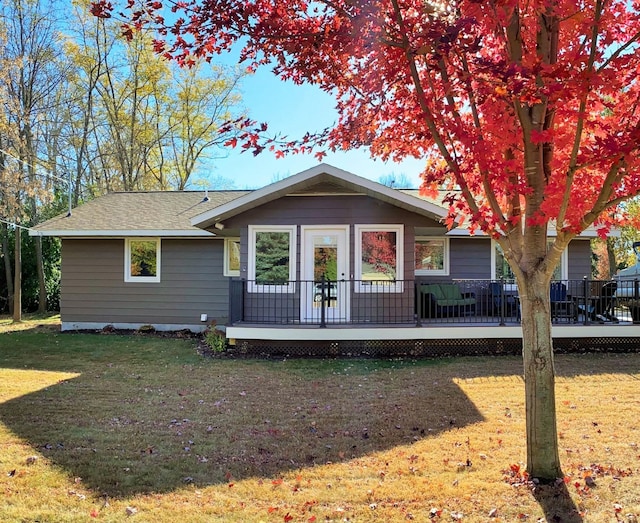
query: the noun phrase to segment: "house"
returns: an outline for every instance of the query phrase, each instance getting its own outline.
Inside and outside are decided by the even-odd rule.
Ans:
[[[496,243],[484,235],[471,235],[464,226],[449,230],[441,222],[447,211],[441,204],[421,197],[416,190],[396,190],[326,164],[320,165],[254,191],[111,193],[75,208],[70,216],[62,215],[38,225],[31,234],[62,237],[61,329],[134,328],[151,324],[159,330],[201,330],[213,321],[225,326],[230,340],[276,340],[280,341],[438,339],[445,337],[486,338],[521,338],[516,286],[509,281],[508,268]],[[574,337],[578,319],[585,335],[595,335],[603,326],[583,325],[575,298],[593,293],[585,278],[590,274],[590,239],[596,232],[589,231],[570,243],[554,278],[563,281],[564,305],[553,334]]]

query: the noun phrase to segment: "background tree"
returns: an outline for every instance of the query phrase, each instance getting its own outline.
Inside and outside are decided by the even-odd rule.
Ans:
[[[192,178],[208,176],[212,161],[221,155],[221,144],[237,134],[235,126],[228,126],[221,132],[221,125],[242,115],[238,90],[241,74],[205,63],[186,71],[154,53],[151,40],[141,34],[130,44],[123,38],[119,23],[97,19],[88,14],[88,1],[74,0],[61,20],[59,5],[51,0],[8,0],[0,4],[0,191],[0,253],[2,268],[0,275],[0,314],[11,308],[18,320],[22,311],[56,307],[59,284],[59,241],[50,238],[30,237],[15,225],[29,226],[66,210],[68,183],[72,184],[72,205],[112,190],[153,189],[183,189],[191,185]],[[229,186],[233,182],[219,177],[209,181],[205,187]]]
[[[617,205],[640,190],[638,162],[640,53],[635,52],[640,34],[639,4],[625,0],[452,0],[448,2],[416,0],[260,0],[195,0],[176,4],[172,10],[189,12],[167,29],[160,1],[150,0],[131,6],[129,31],[149,25],[170,43],[158,42],[155,48],[184,64],[238,44],[242,46],[241,56],[255,67],[269,63],[283,80],[312,83],[335,95],[339,117],[337,124],[322,134],[282,144],[272,138],[260,141],[260,129],[247,131],[244,145],[258,152],[268,146],[283,151],[307,151],[316,146],[345,149],[366,146],[381,159],[425,158],[422,189],[427,193],[439,187],[452,188],[448,224],[453,227],[465,217],[499,243],[518,283],[521,304],[526,405],[527,467],[531,476],[551,481],[562,474],[558,451],[555,405],[555,381],[551,331],[549,287],[551,276],[569,242],[590,225],[601,227],[615,216]],[[109,16],[109,1],[99,0],[93,7],[94,15]],[[556,233],[549,247],[546,241],[550,227]]]
[[[51,4],[46,2],[22,0],[11,0],[2,4],[0,11],[0,19],[6,40],[2,51],[7,67],[5,75],[5,110],[7,123],[18,131],[19,139],[6,143],[5,156],[5,166],[9,157],[16,162],[17,177],[10,186],[15,198],[13,219],[17,224],[38,221],[38,203],[47,200],[50,183],[39,170],[39,154],[44,144],[42,137],[48,121],[48,115],[52,110],[52,94],[60,83],[62,78],[61,64],[55,38],[54,21]],[[21,320],[22,300],[22,229],[16,226],[14,237],[14,297],[13,314],[15,320]],[[39,295],[38,301],[40,312],[45,312],[47,295],[46,290],[42,241],[39,236],[34,239]]]
[[[223,145],[236,132],[232,126],[227,133],[220,132],[222,125],[239,116],[237,109],[240,103],[238,87],[244,73],[199,61],[190,68],[184,68],[173,72],[175,95],[165,112],[168,130],[166,144],[162,149],[165,160],[160,171],[164,171],[162,178],[170,181],[169,185],[178,190],[184,190],[201,160],[211,160],[224,152]]]
[[[380,177],[378,181],[382,184],[389,187],[399,189],[411,189],[416,188],[414,183],[408,178],[406,174],[402,173],[398,174],[393,173],[389,173]]]

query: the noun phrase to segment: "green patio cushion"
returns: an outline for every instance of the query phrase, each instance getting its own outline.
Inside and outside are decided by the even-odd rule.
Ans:
[[[458,299],[451,299],[437,300],[438,306],[459,306],[472,305],[476,303],[475,298],[462,298]]]
[[[458,285],[454,284],[440,284],[441,289],[444,296],[443,295],[444,300],[449,301],[459,301],[463,299],[459,289]],[[449,306],[449,303],[445,304]]]
[[[427,285],[421,285],[421,292],[424,294],[432,294],[438,302],[441,300],[446,299],[446,296],[442,289],[440,284],[431,284]]]

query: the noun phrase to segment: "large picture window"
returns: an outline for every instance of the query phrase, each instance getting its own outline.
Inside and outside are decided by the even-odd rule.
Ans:
[[[449,242],[448,238],[439,238],[417,237],[415,241],[415,275],[449,275]]]
[[[295,268],[296,253],[295,248],[296,239],[295,226],[249,226],[249,263],[248,267],[249,291],[254,292],[294,292]]]
[[[379,291],[401,292],[402,288],[403,272],[403,225],[355,225],[356,246],[355,261],[356,279],[360,281],[356,287],[360,292]]]
[[[159,238],[134,238],[125,240],[125,272],[124,277],[126,282],[160,282],[160,251],[160,247],[161,243]]]
[[[492,279],[498,280],[503,279],[509,281],[515,281],[515,277],[504,256],[503,250],[498,243],[492,240]],[[566,248],[561,257],[561,260],[554,270],[552,280],[564,280],[568,279],[568,258],[567,251]],[[548,240],[548,247],[552,246],[553,240]]]
[[[223,275],[229,277],[236,277],[240,276],[240,238],[225,238],[224,243],[224,260]]]

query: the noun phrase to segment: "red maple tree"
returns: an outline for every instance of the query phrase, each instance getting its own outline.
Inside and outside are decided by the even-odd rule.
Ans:
[[[549,480],[562,475],[558,454],[549,294],[550,278],[570,240],[592,224],[603,229],[618,216],[618,204],[640,192],[639,143],[640,6],[637,0],[349,0],[182,0],[171,4],[173,24],[165,23],[162,1],[129,1],[127,32],[149,25],[158,31],[156,51],[187,65],[195,56],[208,58],[235,45],[243,46],[242,57],[252,67],[268,64],[284,79],[317,85],[336,96],[339,119],[334,127],[291,143],[263,139],[264,128],[248,129],[241,141],[244,147],[257,152],[268,146],[282,153],[292,149],[299,151],[369,147],[373,155],[384,159],[425,158],[422,191],[444,186],[450,189],[450,226],[465,218],[500,244],[517,280],[521,301],[527,417],[527,465],[530,476]],[[92,7],[97,16],[109,16],[110,4],[103,0]],[[554,230],[552,246],[547,248],[548,230]]]

